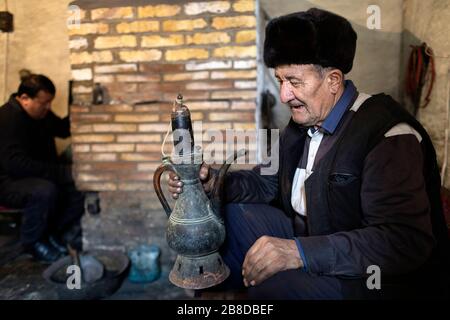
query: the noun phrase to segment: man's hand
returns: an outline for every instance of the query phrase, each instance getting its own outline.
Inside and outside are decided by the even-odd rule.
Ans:
[[[295,269],[303,267],[303,262],[300,256],[295,240],[284,239],[266,236],[263,236],[257,240],[249,250],[246,255],[243,265],[242,273],[245,286],[255,286],[278,272],[290,269]]]
[[[210,192],[214,185],[215,180],[215,176],[211,173],[209,165],[203,163],[200,169],[199,176],[203,186],[205,192]],[[168,189],[174,199],[178,198],[179,194],[183,192],[183,184],[179,177],[173,172],[169,172],[169,177],[168,181],[169,187]]]

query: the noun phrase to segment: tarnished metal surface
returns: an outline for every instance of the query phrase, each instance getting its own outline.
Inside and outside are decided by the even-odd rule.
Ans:
[[[219,284],[229,276],[229,270],[217,251],[225,239],[225,227],[219,212],[213,208],[210,199],[206,196],[199,178],[199,172],[201,165],[201,153],[197,150],[194,154],[182,156],[185,159],[177,159],[179,164],[173,164],[166,158],[163,165],[155,172],[154,183],[155,190],[169,218],[166,236],[169,246],[179,254],[169,277],[170,281],[180,287],[190,289],[200,289],[209,287]],[[176,172],[183,184],[183,189],[172,210],[163,196],[160,184],[160,176],[166,169]],[[186,160],[198,160],[191,162]]]

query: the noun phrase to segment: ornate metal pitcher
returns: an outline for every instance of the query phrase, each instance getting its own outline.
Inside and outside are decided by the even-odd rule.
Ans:
[[[220,210],[220,196],[225,175],[231,163],[238,156],[245,154],[244,150],[234,154],[233,158],[227,160],[220,170],[210,198],[205,193],[199,177],[199,173],[203,158],[202,152],[199,147],[193,147],[190,153],[178,153],[171,157],[163,157],[163,163],[155,172],[153,182],[156,193],[169,219],[166,236],[169,246],[178,253],[177,259],[170,273],[169,278],[172,283],[182,288],[199,289],[210,287],[219,284],[227,278],[230,272],[217,251],[225,239],[225,229]],[[172,210],[170,207],[161,189],[160,180],[162,173],[167,170],[172,171],[178,175],[183,184],[183,189]],[[187,122],[178,126],[189,130],[190,122],[190,117]],[[176,122],[174,111],[172,115],[172,124],[181,122]],[[184,108],[184,116],[189,116],[189,112]]]

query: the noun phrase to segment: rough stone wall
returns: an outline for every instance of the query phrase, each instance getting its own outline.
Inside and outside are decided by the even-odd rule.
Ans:
[[[445,137],[445,130],[449,125],[449,120],[447,117],[449,105],[447,99],[449,94],[450,68],[450,25],[448,22],[450,19],[450,3],[445,0],[432,0],[428,1],[404,0],[404,20],[402,64],[403,71],[401,80],[403,81],[406,67],[410,51],[410,45],[419,45],[424,41],[433,49],[435,56],[435,63],[436,77],[431,97],[431,101],[425,109],[419,109],[418,118],[425,127],[430,135],[437,152],[438,161],[440,166],[443,166],[444,159]],[[446,187],[450,189],[450,162],[447,158],[447,170],[444,178]],[[408,98],[404,96],[405,103],[408,103]]]

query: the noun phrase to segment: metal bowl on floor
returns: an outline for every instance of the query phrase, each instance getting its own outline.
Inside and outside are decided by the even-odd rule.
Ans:
[[[66,300],[94,300],[106,298],[117,291],[126,277],[129,269],[129,259],[125,254],[116,251],[98,250],[94,250],[83,253],[83,255],[89,255],[93,257],[103,264],[104,268],[103,276],[99,279],[91,283],[82,281],[79,289],[76,288],[70,289],[66,282],[72,274],[71,272],[67,273],[68,267],[74,264],[70,256],[63,257],[51,265],[43,272],[43,276],[47,281],[55,286],[59,299]]]

